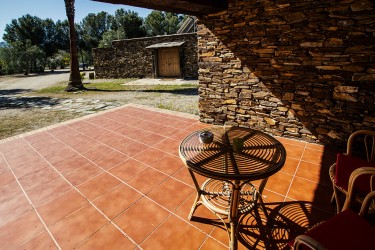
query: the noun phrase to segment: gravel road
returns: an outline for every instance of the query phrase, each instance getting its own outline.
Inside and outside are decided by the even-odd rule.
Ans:
[[[177,94],[178,93],[165,92],[155,93],[144,91],[113,92],[103,93],[94,97],[90,95],[80,95],[78,92],[73,99],[73,103],[77,99],[94,99],[91,101],[113,101],[116,106],[129,103],[139,104],[175,110],[190,113],[197,114],[198,98],[197,91],[192,90]],[[69,80],[69,70],[56,70],[53,72],[48,71],[42,74],[31,74],[27,76],[22,75],[4,76],[0,76],[0,115],[11,112],[20,112],[19,107],[25,105],[17,104],[18,107],[15,111],[12,106],[7,104],[10,102],[26,102],[30,99],[26,96],[24,97],[25,93],[55,85],[55,84]],[[144,78],[124,83],[127,85],[180,85],[186,84],[193,85],[198,85],[198,80],[168,79],[150,79]],[[87,77],[90,71],[85,71],[86,75],[84,82],[89,82],[118,81],[117,79],[102,79],[88,80]],[[36,107],[40,107],[39,103],[28,103],[26,106],[31,107],[35,104]],[[79,105],[85,106],[85,102]],[[64,111],[67,108],[63,107]],[[87,108],[92,109],[91,106]]]
[[[57,70],[53,72],[47,71],[42,74],[31,74],[27,76],[21,75],[4,76],[0,76],[0,90],[33,90],[42,89],[53,85],[59,82],[68,81],[69,79],[69,70]]]
[[[61,82],[67,82],[69,78],[69,74],[68,70],[58,70],[53,72],[45,72],[45,74],[24,76],[23,75],[11,76],[0,76],[0,139],[46,126],[69,119],[106,110],[126,104],[139,104],[164,109],[171,110],[198,115],[198,90],[194,87],[186,87],[176,91],[149,91],[147,87],[132,91],[114,92],[102,92],[95,94],[86,95],[80,92],[74,93],[68,97],[56,97],[37,95],[28,92],[52,86]],[[127,85],[161,85],[198,84],[198,80],[166,79],[139,79],[129,82],[125,81]],[[109,79],[102,79],[90,80],[86,79],[85,82],[89,82],[112,81]],[[86,76],[90,73],[86,70]],[[19,128],[14,128],[16,124]]]

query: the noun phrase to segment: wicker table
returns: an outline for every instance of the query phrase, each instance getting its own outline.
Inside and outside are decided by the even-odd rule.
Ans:
[[[229,249],[237,249],[238,221],[239,215],[248,211],[255,205],[260,204],[267,217],[261,194],[269,177],[281,169],[284,164],[286,156],[285,150],[281,143],[274,138],[262,132],[250,129],[238,127],[214,127],[207,130],[202,130],[196,131],[187,136],[181,143],[179,149],[180,156],[187,167],[194,182],[197,192],[197,196],[189,215],[190,220],[198,204],[203,204],[209,209],[217,215],[223,215],[229,219],[230,228],[227,228],[230,240]],[[213,133],[214,139],[212,143],[201,143],[198,136],[205,131],[209,131]],[[194,172],[209,178],[200,187],[195,177]],[[257,180],[262,180],[260,185],[257,190],[250,182]],[[240,138],[241,144],[240,150],[238,150],[237,139],[234,138]],[[237,142],[233,148],[233,139]],[[220,219],[226,224],[222,217],[219,216]]]

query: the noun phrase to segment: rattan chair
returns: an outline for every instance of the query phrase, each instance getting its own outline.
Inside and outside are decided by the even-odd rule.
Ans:
[[[347,143],[347,150],[346,154],[338,154],[336,163],[331,166],[329,170],[329,175],[333,185],[333,193],[331,201],[336,203],[336,213],[341,212],[340,195],[343,194],[347,196],[349,182],[348,182],[350,175],[355,169],[363,167],[375,167],[375,131],[361,130],[353,133],[350,136]],[[367,175],[367,177],[360,177],[360,180],[353,189],[355,192],[354,196],[357,201],[362,202],[364,197],[368,192],[373,190],[374,186],[370,186]]]
[[[292,247],[296,250],[307,249],[319,250],[328,249],[332,250],[335,249],[345,250],[354,249],[369,250],[375,249],[375,227],[366,221],[366,217],[370,206],[374,203],[375,195],[375,191],[368,193],[362,203],[361,209],[359,215],[349,208],[353,200],[354,192],[354,185],[360,175],[375,175],[375,168],[364,167],[354,171],[350,179],[348,195],[346,199],[343,211],[324,222],[323,222],[311,228],[306,234],[297,236]]]

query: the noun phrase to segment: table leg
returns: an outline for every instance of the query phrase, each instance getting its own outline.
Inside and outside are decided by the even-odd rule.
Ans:
[[[193,181],[196,188],[197,194],[196,198],[192,206],[191,210],[189,214],[188,218],[190,221],[193,214],[194,213],[196,208],[199,203],[200,197],[202,193],[202,192],[201,188],[200,188],[198,183],[193,172],[189,169],[189,172],[191,176]]]
[[[231,231],[230,234],[230,244],[229,246],[231,250],[236,250],[238,247],[238,208],[240,196],[240,183],[239,181],[235,181],[232,192],[231,197],[230,210],[229,219]]]

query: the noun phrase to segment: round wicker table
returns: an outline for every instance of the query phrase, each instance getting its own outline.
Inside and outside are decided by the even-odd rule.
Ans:
[[[190,220],[198,204],[203,204],[209,209],[217,215],[223,215],[229,219],[230,228],[227,228],[230,242],[229,249],[237,249],[238,220],[240,215],[248,211],[259,203],[267,216],[261,194],[269,177],[281,169],[285,162],[286,156],[285,148],[278,140],[262,132],[246,128],[236,127],[214,127],[210,129],[196,131],[187,136],[181,143],[179,149],[180,158],[182,159],[187,167],[195,185],[197,192],[197,196],[189,215]],[[211,132],[213,135],[213,141],[209,143],[202,143],[200,139],[202,132]],[[197,181],[194,172],[209,178],[200,186]],[[263,180],[257,189],[250,183],[256,180]],[[223,219],[219,217],[225,223]]]

